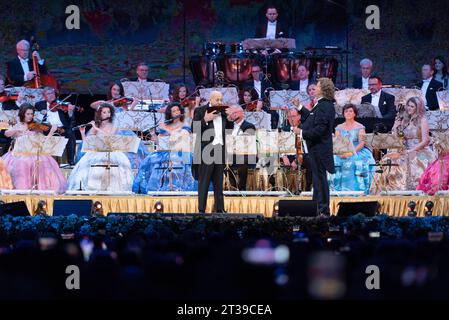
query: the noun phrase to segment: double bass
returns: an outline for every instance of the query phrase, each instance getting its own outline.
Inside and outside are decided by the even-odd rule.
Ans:
[[[28,81],[25,85],[25,87],[37,89],[37,88],[50,87],[54,89],[58,96],[60,92],[60,85],[55,77],[48,74],[40,74],[38,58],[32,54],[32,58],[33,70],[35,71],[36,75],[32,80]],[[30,41],[31,48],[31,52],[38,51],[40,48],[33,36]]]

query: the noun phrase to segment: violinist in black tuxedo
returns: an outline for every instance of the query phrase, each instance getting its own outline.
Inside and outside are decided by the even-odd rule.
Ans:
[[[192,175],[198,182],[198,209],[200,213],[204,213],[206,209],[208,191],[210,183],[212,181],[214,191],[215,209],[216,213],[225,213],[223,190],[223,179],[225,164],[225,129],[232,129],[232,123],[227,120],[226,112],[208,111],[210,107],[222,105],[223,95],[218,91],[213,91],[210,96],[210,103],[195,109],[192,124],[192,131],[196,136],[192,168]]]
[[[318,82],[316,90],[317,102],[310,112],[306,107],[299,104],[297,99],[293,100],[293,104],[297,107],[301,115],[301,124],[300,128],[292,128],[293,132],[300,135],[302,139],[306,142],[304,146],[303,151],[308,154],[310,167],[312,172],[313,198],[318,204],[317,212],[321,215],[329,215],[330,194],[326,171],[333,174],[335,171],[333,153],[333,139],[332,135],[334,126],[335,113],[334,100],[334,84],[329,78],[321,78]]]
[[[56,97],[54,88],[47,87],[43,89],[43,94],[44,100],[36,103],[35,105],[35,109],[40,112],[44,114],[43,118],[43,122],[46,122],[52,125],[57,126],[59,130],[64,137],[68,139],[67,148],[67,157],[69,165],[74,165],[75,161],[74,160],[76,145],[76,139],[75,134],[72,129],[74,121],[74,114],[75,106],[69,103],[68,111],[59,110],[52,111],[52,105],[55,105]]]
[[[422,80],[416,85],[421,89],[423,97],[425,97],[426,107],[429,110],[439,110],[439,104],[438,99],[436,93],[443,88],[443,83],[438,81],[433,78],[434,71],[430,65],[427,64],[422,67]]]
[[[12,60],[8,62],[6,66],[7,72],[7,84],[15,86],[23,86],[25,82],[29,81],[34,79],[36,75],[36,70],[33,69],[33,64],[32,59],[29,58],[30,48],[30,44],[27,40],[22,40],[17,43],[16,47],[18,56]],[[47,74],[47,69],[44,61],[36,50],[31,55],[36,57],[38,61],[39,70],[40,74]]]

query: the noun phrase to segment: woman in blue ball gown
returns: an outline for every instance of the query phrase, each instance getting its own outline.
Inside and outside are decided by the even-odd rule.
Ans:
[[[143,160],[140,167],[133,184],[133,192],[138,193],[147,193],[150,191],[193,191],[197,190],[197,184],[191,173],[192,153],[187,150],[183,151],[177,150],[168,150],[170,147],[163,147],[161,142],[170,138],[170,146],[173,147],[173,141],[181,139],[184,143],[184,147],[187,147],[185,141],[191,139],[191,129],[184,124],[184,110],[180,105],[175,103],[168,106],[165,112],[166,123],[161,124],[158,138],[159,140],[159,151],[152,153]]]
[[[362,191],[367,195],[369,192],[373,176],[375,161],[371,151],[365,146],[365,142],[360,140],[360,135],[365,134],[365,127],[361,124],[355,121],[358,112],[356,106],[352,104],[346,104],[343,109],[343,114],[345,118],[345,122],[337,126],[335,130],[335,135],[338,136],[348,137],[353,144],[355,152],[341,155],[334,155],[334,160],[336,169],[336,173],[330,176],[330,189],[333,191]]]

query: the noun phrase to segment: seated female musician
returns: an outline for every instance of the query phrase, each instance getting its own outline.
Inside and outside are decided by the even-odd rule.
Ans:
[[[180,105],[184,110],[184,121],[186,125],[191,126],[192,121],[193,117],[194,111],[200,104],[200,97],[198,96],[194,97],[190,97],[188,88],[184,85],[179,85],[181,86],[176,87],[173,93],[172,102],[180,103]]]
[[[192,152],[189,152],[164,150],[152,153],[143,160],[133,184],[133,192],[138,193],[146,193],[149,191],[192,191],[197,190],[197,182],[193,179],[191,171],[192,157]],[[191,133],[190,127],[185,125],[184,120],[184,109],[177,104],[171,104],[166,108],[165,118],[168,123],[160,125],[160,129],[158,139],[160,143],[164,137],[180,141],[183,138],[189,137]],[[169,147],[173,147],[172,142]],[[168,169],[171,164],[171,170]]]
[[[263,102],[259,100],[259,96],[257,92],[254,88],[249,88],[249,87],[243,89],[240,94],[240,99],[239,103],[243,110],[248,111],[246,112],[257,111],[262,111],[263,107]],[[266,107],[265,110],[263,111],[266,111]]]
[[[101,100],[96,101],[90,104],[91,108],[96,109],[104,103],[108,103],[112,104],[115,108],[115,112],[120,112],[124,110],[133,110],[138,103],[138,99],[125,97],[124,88],[121,82],[115,81],[110,84],[108,88],[107,97],[107,101]]]
[[[416,190],[419,180],[424,171],[435,159],[435,153],[429,146],[429,126],[425,114],[425,109],[423,100],[419,97],[412,97],[406,101],[405,112],[398,113],[397,118],[393,127],[392,131],[404,137],[404,141],[405,149],[401,151],[395,150],[388,150],[388,152],[380,161],[388,166],[382,168],[383,173],[376,173],[371,188],[371,193],[379,193],[384,190],[388,191],[403,190]]]
[[[309,110],[312,110],[313,107],[317,101],[316,96],[316,88],[317,84],[314,82],[310,83],[309,83],[307,87],[307,93],[310,99],[310,103],[304,106]]]
[[[11,176],[14,188],[17,189],[32,189],[33,187],[39,190],[53,190],[59,193],[64,193],[66,189],[66,180],[57,162],[50,155],[39,155],[39,159],[36,155],[14,155],[11,150],[3,156],[2,159]],[[10,129],[5,132],[5,136],[14,138],[14,139],[22,136],[41,135],[49,129],[48,136],[52,136],[58,128],[56,126],[48,127],[34,122],[34,108],[31,104],[25,103],[21,105],[18,115],[20,122]]]
[[[360,139],[360,135],[365,134],[365,127],[356,121],[358,111],[355,105],[351,104],[346,104],[343,108],[343,114],[345,118],[345,122],[337,126],[335,130],[335,135],[346,137],[353,143],[355,153],[351,153],[342,155],[334,155],[334,160],[336,173],[329,176],[329,180],[330,189],[337,191],[362,191],[368,194],[371,186],[372,176],[371,172],[375,172],[375,161],[371,151],[365,146],[365,142]]]
[[[131,191],[133,175],[130,161],[123,152],[87,152],[80,160],[73,169],[68,180],[68,190],[74,190],[115,191]],[[92,128],[88,134],[95,135],[99,137],[111,135],[115,135],[117,130],[113,124],[115,109],[111,104],[101,104],[95,113],[95,120],[91,122]],[[84,126],[80,130],[83,141],[87,140]],[[110,168],[106,168],[109,164]]]
[[[138,102],[134,97],[131,102],[129,98],[124,98],[124,89],[122,84],[118,81],[112,83],[109,87],[107,97],[108,100],[106,101],[101,100],[93,102],[90,106],[97,110],[97,108],[105,103],[109,103],[115,107],[114,110],[116,112],[121,112],[127,110],[132,110]],[[126,153],[126,154],[130,161],[133,169],[139,168],[141,161],[148,155],[148,151],[144,143],[141,141],[139,148],[137,153]],[[132,130],[124,130],[118,130],[117,134],[121,135],[132,136],[137,136]],[[84,154],[78,151],[77,160],[78,162]],[[117,123],[114,124],[117,126]]]

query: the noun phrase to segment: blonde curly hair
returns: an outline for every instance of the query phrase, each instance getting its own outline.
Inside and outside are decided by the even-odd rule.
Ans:
[[[328,100],[334,100],[335,92],[335,88],[334,84],[331,79],[327,78],[319,78],[318,81],[319,84],[320,82],[321,90],[322,97]]]

